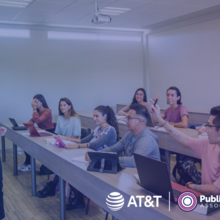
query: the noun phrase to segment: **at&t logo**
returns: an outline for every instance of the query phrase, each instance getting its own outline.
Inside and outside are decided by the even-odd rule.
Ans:
[[[121,209],[124,205],[124,197],[119,193],[117,192],[113,192],[109,194],[106,199],[106,203],[109,209],[111,209],[113,211],[117,211]]]

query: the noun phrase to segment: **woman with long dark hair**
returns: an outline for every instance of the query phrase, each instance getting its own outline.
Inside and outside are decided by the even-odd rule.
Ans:
[[[33,102],[32,100],[31,105],[33,109],[33,113],[32,118],[26,123],[32,124],[36,123],[37,124],[39,128],[52,132],[54,131],[54,126],[52,122],[52,114],[43,95],[39,94],[33,97]],[[30,155],[25,152],[26,156],[26,159],[24,163],[18,166],[18,170],[21,171],[30,171],[31,169],[30,159]]]
[[[94,109],[94,111],[93,115],[95,123],[97,126],[93,133],[82,139],[77,139],[59,136],[63,139],[75,142],[77,144],[68,144],[67,143],[66,148],[70,149],[79,148],[90,148],[96,150],[100,150],[113,145],[115,144],[118,136],[118,129],[117,120],[115,116],[115,114],[111,107],[107,106],[99,106]]]
[[[118,114],[123,116],[127,116],[127,114],[129,110],[131,104],[135,104],[136,103],[140,104],[144,106],[148,109],[148,112],[151,112],[151,104],[147,102],[146,91],[142,88],[138,88],[140,89],[137,89],[132,100],[132,103],[126,106],[119,111]]]

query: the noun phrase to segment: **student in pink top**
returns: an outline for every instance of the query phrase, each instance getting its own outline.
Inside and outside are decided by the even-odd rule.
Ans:
[[[186,107],[182,105],[181,100],[181,95],[180,90],[176,87],[169,87],[171,88],[167,89],[167,104],[169,104],[171,106],[165,110],[164,113],[161,114],[162,118],[167,120],[167,122],[172,123],[174,127],[187,128],[188,128],[188,111]],[[153,117],[153,121],[155,124],[155,120]]]
[[[186,186],[204,194],[219,195],[220,193],[220,106],[212,108],[210,112],[211,115],[206,125],[207,135],[208,133],[208,139],[200,139],[192,138],[181,132],[172,126],[168,123],[162,118],[160,113],[160,109],[157,104],[156,107],[152,106],[152,113],[157,122],[161,123],[161,126],[165,128],[171,136],[181,144],[186,147],[190,148],[195,151],[195,154],[202,158],[202,184],[198,185],[191,182],[186,183]]]

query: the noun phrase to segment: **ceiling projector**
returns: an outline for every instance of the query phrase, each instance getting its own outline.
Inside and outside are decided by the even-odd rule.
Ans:
[[[95,2],[95,8],[94,17],[92,19],[92,23],[95,24],[106,24],[111,22],[111,17],[107,15],[101,14],[99,12],[98,8],[98,4],[99,3]]]

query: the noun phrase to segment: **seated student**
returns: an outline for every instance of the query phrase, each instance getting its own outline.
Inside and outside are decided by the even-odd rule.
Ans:
[[[52,116],[51,111],[48,106],[46,101],[43,95],[39,94],[33,97],[33,102],[32,100],[31,105],[33,109],[33,116],[28,123],[31,124],[37,123],[35,124],[37,124],[39,128],[46,130],[50,132],[54,130],[54,126],[52,122]],[[25,152],[26,156],[26,159],[24,163],[18,166],[18,170],[21,171],[30,171],[31,169],[30,159],[30,155]]]
[[[75,111],[73,107],[72,103],[69,99],[65,98],[61,98],[59,102],[58,108],[59,114],[55,131],[55,133],[64,136],[75,138],[77,138],[81,136],[81,123],[78,115]],[[55,176],[54,180],[49,182],[44,189],[37,192],[36,196],[40,198],[45,198],[49,196],[54,196],[55,194],[55,190],[56,186],[59,181],[59,176],[55,175]],[[54,191],[49,189],[54,188]]]
[[[151,104],[147,102],[146,91],[142,88],[138,88],[140,89],[137,89],[135,93],[133,98],[132,103],[121,109],[118,113],[119,115],[126,116],[128,115],[128,110],[129,112],[130,105],[137,103],[142,105],[146,107],[147,108],[149,113],[150,113],[150,110]]]
[[[184,128],[188,128],[188,111],[186,107],[182,105],[181,100],[181,95],[180,90],[176,87],[171,87],[167,89],[167,104],[171,106],[168,108],[161,114],[162,118],[166,119],[169,123],[173,123],[173,126],[176,127]],[[152,114],[153,123],[156,123],[153,115]]]
[[[3,190],[2,192],[3,186],[3,181],[2,172],[2,168],[1,157],[0,160],[0,218],[1,220],[5,220],[4,204],[3,199]],[[7,130],[6,128],[2,127],[0,127],[0,135],[3,136],[6,134]]]
[[[157,122],[161,124],[173,138],[185,147],[191,148],[202,160],[202,185],[193,184],[192,182],[187,183],[186,186],[199,192],[205,194],[220,195],[220,159],[219,161],[220,155],[220,106],[212,108],[210,112],[210,117],[207,124],[205,125],[207,130],[208,135],[208,139],[199,139],[190,137],[173,127],[162,118],[160,113],[160,109],[157,104],[156,107],[152,106],[152,113]]]
[[[160,157],[158,145],[158,137],[148,129],[146,125],[148,117],[150,117],[147,109],[143,105],[137,104],[132,104],[126,118],[127,128],[129,131],[119,142],[112,146],[101,150],[103,152],[115,152],[119,153],[124,151],[125,157],[119,157],[119,161],[122,167],[136,167],[134,158],[133,153],[137,153],[160,161]],[[89,161],[91,160],[86,152],[85,158]]]
[[[94,111],[94,115],[93,113],[95,123],[98,127],[95,129],[93,133],[82,139],[70,138],[59,135],[60,138],[76,142],[78,144],[67,144],[66,147],[67,149],[84,148],[90,148],[95,150],[99,150],[113,145],[115,144],[117,140],[118,132],[117,120],[115,116],[114,111],[108,106],[98,106]],[[70,203],[66,205],[66,209],[68,210],[77,208],[81,208],[85,206],[84,201],[83,194],[74,188],[75,187],[70,186],[71,190],[74,194],[74,198],[70,197],[69,202]],[[57,182],[53,181],[53,182],[48,184],[52,185],[46,189],[45,187],[43,194],[44,192],[45,197],[49,196],[50,195],[55,195],[55,189],[57,184],[59,180]]]

